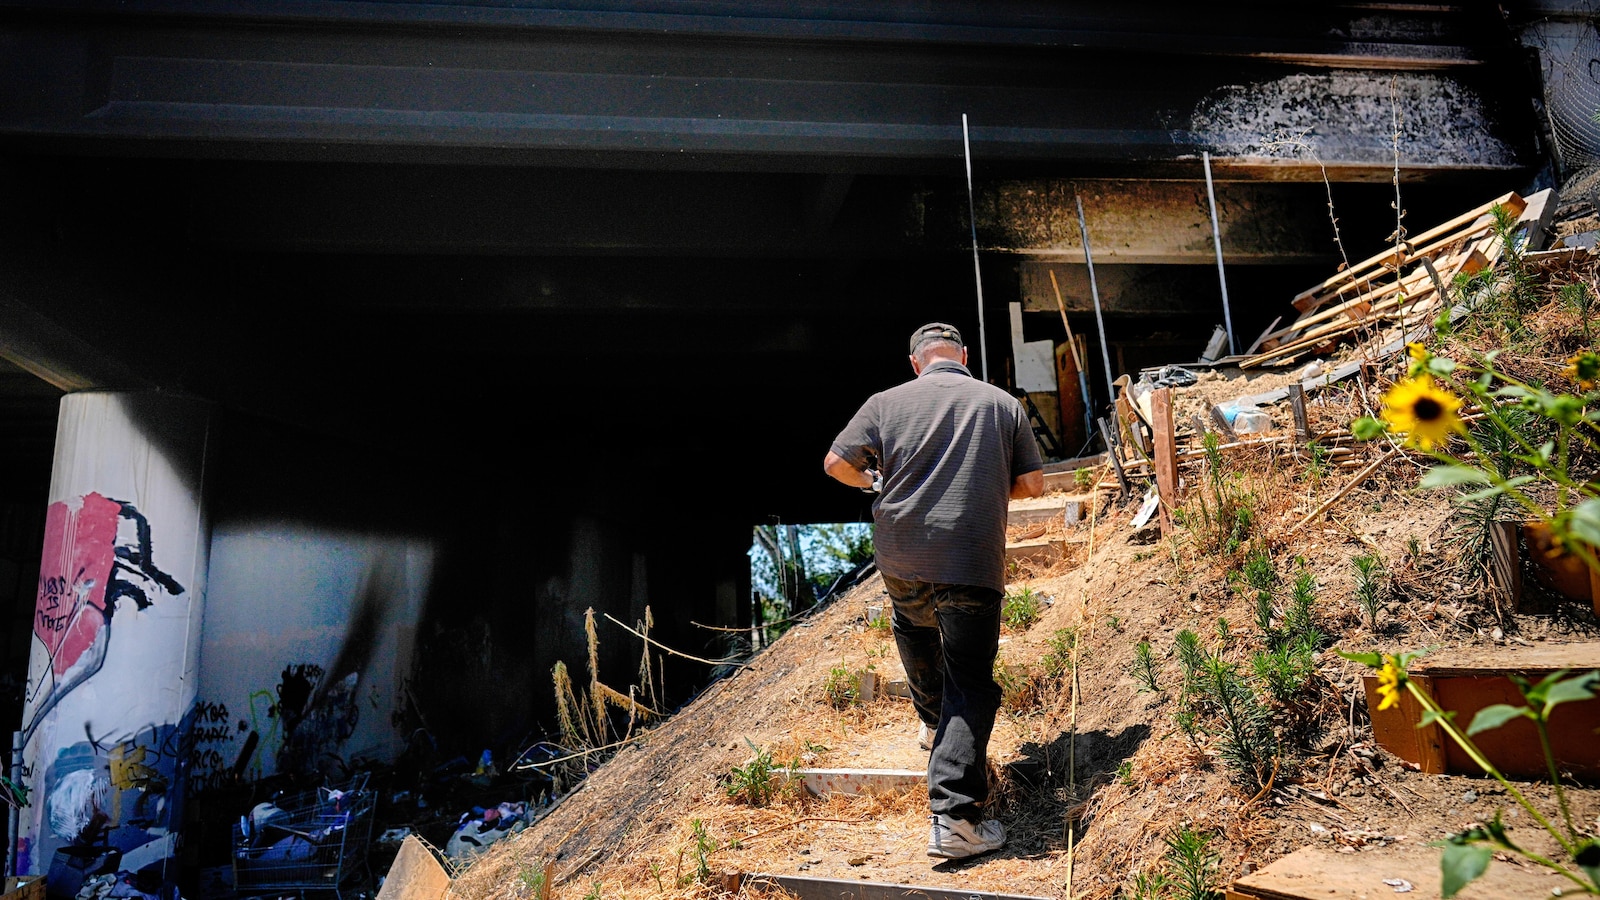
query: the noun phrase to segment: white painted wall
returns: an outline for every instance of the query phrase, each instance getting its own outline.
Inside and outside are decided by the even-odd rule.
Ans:
[[[339,532],[294,522],[219,525],[213,533],[209,600],[202,634],[198,735],[191,785],[202,791],[233,769],[253,731],[259,739],[241,774],[249,781],[276,773],[287,741],[328,763],[332,753],[347,763],[361,759],[394,761],[406,740],[390,722],[398,704],[403,704],[415,637],[433,567],[434,548],[423,539]],[[369,604],[370,640],[353,639],[351,629],[362,616],[364,598]],[[291,704],[296,683],[313,688],[305,704]],[[351,678],[334,671],[342,658],[359,662]],[[319,710],[303,720],[295,721],[307,706]]]

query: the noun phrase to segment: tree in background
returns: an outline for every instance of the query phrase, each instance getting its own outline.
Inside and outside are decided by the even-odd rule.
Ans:
[[[798,525],[774,523],[756,526],[751,550],[754,636],[761,646],[769,643],[786,629],[790,618],[815,606],[820,599],[825,599],[837,581],[873,559],[872,526],[861,523]]]

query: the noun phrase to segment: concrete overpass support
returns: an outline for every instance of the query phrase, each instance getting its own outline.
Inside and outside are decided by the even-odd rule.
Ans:
[[[83,877],[99,869],[136,872],[153,884],[172,884],[177,876],[174,854],[185,789],[187,719],[195,699],[209,550],[204,474],[210,425],[209,405],[170,396],[135,393],[83,392],[62,398],[22,723],[23,782],[31,791],[31,804],[22,811],[16,861],[19,874],[50,874],[52,892],[75,893]]]

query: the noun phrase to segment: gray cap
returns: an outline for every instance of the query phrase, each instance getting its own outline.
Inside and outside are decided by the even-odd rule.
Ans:
[[[946,323],[932,322],[922,326],[913,333],[910,340],[910,352],[914,355],[922,343],[932,340],[948,340],[964,347],[964,343],[958,329]]]

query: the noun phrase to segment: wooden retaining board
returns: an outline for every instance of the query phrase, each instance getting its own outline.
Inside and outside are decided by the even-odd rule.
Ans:
[[[926,782],[926,770],[849,768],[802,768],[795,772],[803,780],[808,791],[817,797],[832,794],[867,795],[897,792],[920,786]]]
[[[1468,648],[1418,658],[1409,668],[1414,683],[1444,709],[1456,712],[1455,722],[1464,730],[1478,711],[1492,704],[1522,705],[1521,697],[1507,675],[1517,674],[1533,682],[1564,668],[1575,674],[1600,668],[1600,641],[1527,646]],[[1387,750],[1427,773],[1483,774],[1477,765],[1436,725],[1416,728],[1424,710],[1407,692],[1402,692],[1399,705],[1379,712],[1376,675],[1362,678],[1376,741]],[[1600,729],[1600,698],[1563,704],[1552,712],[1549,731],[1552,750],[1559,769],[1581,779],[1600,778],[1600,755],[1594,752],[1595,732]],[[1511,777],[1545,780],[1548,776],[1536,730],[1530,721],[1520,718],[1471,738],[1495,765]]]
[[[1005,894],[967,889],[951,889],[935,887],[784,875],[748,874],[739,877],[736,885],[730,886],[731,890],[766,886],[783,890],[802,900],[1047,900],[1047,898]]]
[[[1346,854],[1319,847],[1305,847],[1233,883],[1224,893],[1226,900],[1378,900],[1382,898],[1436,898],[1440,896],[1440,849],[1416,845],[1398,844]],[[1532,900],[1551,897],[1551,889],[1572,883],[1551,875],[1536,866],[1523,867],[1498,860],[1492,862],[1483,876],[1468,885],[1455,896],[1461,900]],[[1410,891],[1398,892],[1404,885],[1388,884],[1384,881],[1404,881],[1411,885]]]

